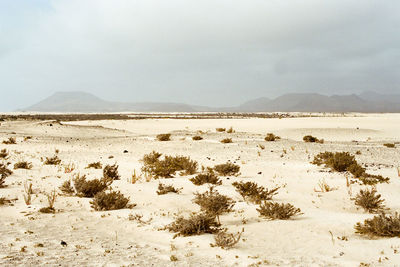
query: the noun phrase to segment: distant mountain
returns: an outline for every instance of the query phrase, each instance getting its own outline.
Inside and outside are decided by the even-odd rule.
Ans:
[[[239,106],[235,107],[215,108],[200,106],[195,106],[179,103],[165,103],[147,102],[127,103],[106,101],[94,95],[83,92],[58,92],[34,105],[23,110],[26,111],[51,112],[122,112],[126,111],[139,112],[208,112],[212,111],[219,112],[317,112],[400,112],[400,95],[386,95],[373,92],[366,92],[359,95],[335,95],[329,96],[313,93],[306,93],[286,94],[273,99],[263,97],[248,101]]]

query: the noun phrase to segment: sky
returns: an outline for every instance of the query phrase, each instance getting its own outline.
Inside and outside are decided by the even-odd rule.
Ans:
[[[258,97],[276,97],[285,93],[304,92],[316,92],[329,95],[359,93],[365,91],[374,91],[382,93],[400,93],[400,1],[396,0],[223,0],[52,0],[0,0],[0,111],[9,111],[29,106],[59,91],[86,91],[107,100],[130,102],[175,102],[211,106],[233,106]]]

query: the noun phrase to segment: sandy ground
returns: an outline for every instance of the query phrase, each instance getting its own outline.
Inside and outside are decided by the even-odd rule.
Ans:
[[[358,208],[351,199],[363,186],[355,185],[347,188],[345,174],[331,172],[309,163],[317,153],[327,151],[361,152],[356,158],[369,172],[389,177],[390,183],[377,185],[378,191],[386,201],[386,206],[393,211],[400,211],[400,180],[396,169],[400,164],[400,144],[395,148],[385,148],[383,143],[400,141],[400,114],[358,114],[357,116],[277,119],[219,119],[186,120],[182,119],[110,121],[86,121],[57,124],[53,122],[0,122],[0,141],[12,136],[17,138],[17,145],[0,144],[0,149],[8,149],[11,156],[4,162],[28,161],[34,163],[31,170],[16,170],[6,180],[7,187],[0,189],[0,196],[15,200],[12,205],[0,206],[0,266],[34,265],[65,266],[314,266],[358,266],[362,263],[372,266],[400,266],[400,238],[367,238],[353,233],[355,223],[374,216]],[[189,180],[190,176],[178,176],[174,178],[147,181],[143,179],[134,184],[128,182],[133,172],[140,173],[142,156],[154,150],[169,155],[187,155],[203,166],[212,166],[229,160],[241,166],[241,175],[237,177],[222,177],[223,184],[216,189],[221,193],[228,195],[236,201],[233,212],[221,216],[221,224],[231,232],[237,232],[244,228],[243,238],[234,248],[227,250],[209,246],[215,241],[212,234],[198,236],[173,238],[174,234],[161,229],[180,215],[187,215],[200,209],[192,203],[193,193],[207,190],[207,185],[195,186]],[[100,178],[103,170],[85,169],[86,164],[100,160],[103,165],[117,163],[122,179],[113,183],[112,188],[120,191],[136,204],[135,208],[104,212],[93,211],[87,198],[62,196],[57,187],[77,173],[85,174],[90,178]],[[290,203],[301,209],[304,214],[287,221],[273,221],[260,218],[254,204],[245,202],[230,183],[241,180],[252,181],[267,187],[282,186],[274,199],[278,202]],[[59,194],[55,206],[56,214],[44,214],[37,211],[48,203],[45,194],[56,188]],[[156,195],[159,181],[183,188],[181,194]],[[25,181],[32,182],[35,195],[31,205],[26,206],[23,196]],[[40,158],[53,156],[56,148],[63,163],[59,166],[44,166]],[[326,139],[324,144],[303,143],[302,136],[309,134]],[[327,193],[315,192],[319,181],[324,180],[336,190]],[[172,132],[172,142],[155,141],[155,134]],[[282,137],[278,142],[265,142],[264,137],[270,131]],[[215,127],[232,127],[236,133],[216,133]],[[143,215],[144,224],[128,219],[131,213]],[[226,137],[233,138],[233,144],[222,144],[218,141]],[[204,140],[194,141],[190,138],[202,131]],[[65,173],[65,165],[74,165],[73,173]],[[170,261],[171,255],[177,256],[177,261]],[[61,239],[66,242],[67,246],[60,246]],[[24,136],[32,136],[32,139],[24,141]],[[260,149],[259,143],[266,148]]]

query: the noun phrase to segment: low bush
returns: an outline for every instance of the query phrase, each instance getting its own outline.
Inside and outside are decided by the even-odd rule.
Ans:
[[[167,185],[160,183],[159,182],[158,189],[156,192],[158,195],[163,195],[169,193],[174,193],[179,194],[182,189],[183,188],[180,188],[178,189],[171,185]]]
[[[199,208],[207,214],[214,216],[217,218],[218,223],[220,223],[219,215],[232,211],[234,204],[235,206],[235,201],[228,197],[220,194],[211,187],[209,190],[201,194],[199,193],[195,193],[195,197],[193,200],[193,202],[201,207]]]
[[[203,140],[203,137],[199,136],[194,136],[193,135],[192,140],[196,141]]]
[[[167,133],[169,134],[158,134],[156,137],[158,141],[170,141],[171,134]]]
[[[14,164],[14,169],[31,169],[33,167],[32,163],[30,163],[26,161],[21,161]]]
[[[216,131],[219,132],[225,132],[226,130],[226,128],[216,128]]]
[[[296,208],[292,205],[288,203],[284,204],[283,202],[282,204],[271,202],[266,201],[261,204],[257,210],[260,214],[260,216],[268,218],[274,220],[276,219],[283,220],[289,219],[294,216],[302,214],[300,209]]]
[[[16,138],[12,137],[10,137],[6,140],[2,140],[4,141],[1,143],[6,144],[16,144]]]
[[[219,231],[219,225],[216,220],[216,217],[209,214],[203,213],[197,214],[192,214],[189,218],[179,217],[173,222],[165,227],[168,231],[178,233],[173,237],[182,236],[186,236],[199,235],[205,233],[215,233]]]
[[[384,143],[386,144],[382,144],[386,147],[391,148],[395,148],[395,144],[393,143]]]
[[[235,234],[229,233],[228,234],[227,229],[223,229],[225,230],[221,231],[214,235],[215,243],[210,245],[213,247],[217,246],[222,248],[223,249],[229,249],[234,247],[240,240],[241,236],[244,231],[244,229],[242,229],[242,231]]]
[[[0,152],[0,159],[6,159],[7,158],[9,154],[6,149],[2,149]]]
[[[267,189],[262,186],[258,186],[256,183],[252,182],[246,182],[240,181],[242,182],[236,182],[232,183],[238,193],[242,196],[245,201],[247,200],[254,203],[258,204],[262,202],[262,201],[271,200],[273,196],[277,194],[279,187],[273,188],[275,189],[269,190]]]
[[[54,154],[54,156],[50,158],[48,157],[46,157],[46,159],[44,163],[46,165],[58,165],[62,162],[61,161],[56,154],[55,156]]]
[[[237,165],[229,162],[226,163],[217,165],[214,166],[214,169],[219,175],[224,176],[234,175],[238,175],[240,170],[240,166]]]
[[[225,132],[230,133],[234,133],[235,132],[233,128],[234,127],[231,127]]]
[[[106,165],[103,170],[103,178],[105,178],[107,180],[119,180],[120,178],[120,176],[118,172],[118,165],[114,164],[115,165]]]
[[[87,167],[85,168],[87,169],[91,168],[96,169],[102,169],[102,165],[101,162],[92,162],[94,163],[89,163]]]
[[[12,201],[4,197],[0,197],[0,206],[7,205],[7,204],[11,204],[12,202]]]
[[[199,174],[196,176],[190,179],[190,180],[194,185],[198,185],[198,186],[202,185],[206,183],[217,185],[221,185],[222,183],[222,182],[212,169],[209,169],[207,172]]]
[[[100,179],[86,180],[86,175],[81,176],[77,175],[74,180],[74,186],[78,195],[80,196],[87,197],[93,197],[98,193],[106,189],[111,183],[110,181],[104,179],[98,180]]]
[[[272,133],[268,133],[266,137],[264,138],[266,142],[267,141],[275,141],[280,139],[280,137],[275,135]]]
[[[96,193],[93,199],[90,203],[92,208],[97,211],[114,210],[126,208],[128,204],[130,198],[126,198],[122,193],[114,191],[106,192],[107,191],[102,191],[97,193]]]
[[[398,213],[396,213],[393,215],[387,215],[383,213],[370,219],[366,219],[363,223],[358,222],[355,226],[355,232],[359,234],[371,236],[388,237],[400,237],[400,217]]]
[[[46,194],[48,202],[48,206],[40,209],[39,212],[46,213],[55,213],[56,209],[55,211],[54,205],[57,197],[56,191],[55,190],[48,194]]]
[[[71,195],[75,193],[75,191],[71,184],[71,181],[69,180],[65,181],[64,182],[59,188],[64,194]]]
[[[384,210],[385,205],[383,204],[384,200],[382,199],[380,194],[377,194],[377,190],[374,188],[370,189],[362,190],[356,195],[355,199],[355,203],[356,205],[361,207],[366,211],[370,213],[374,213],[379,212]]]
[[[174,176],[176,172],[181,171],[181,175],[191,175],[197,172],[197,162],[192,160],[188,157],[180,156],[164,156],[164,159],[160,159],[162,154],[154,151],[152,153],[145,155],[141,161],[145,164],[142,168],[142,172],[146,173],[156,178],[164,177],[166,178],[170,178]]]
[[[324,143],[324,139],[319,139],[310,135],[307,135],[303,137],[303,141],[305,142],[318,143],[322,143],[320,144]]]
[[[225,138],[220,141],[222,143],[233,143],[232,139],[230,138]]]
[[[6,187],[5,186],[5,179],[13,173],[10,169],[8,169],[6,165],[2,163],[0,163],[0,188]]]

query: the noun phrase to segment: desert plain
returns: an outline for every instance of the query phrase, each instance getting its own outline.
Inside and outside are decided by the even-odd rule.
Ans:
[[[0,149],[6,149],[8,155],[1,160],[13,173],[6,178],[4,187],[0,189],[0,197],[10,201],[0,206],[0,266],[269,266],[400,266],[400,238],[368,236],[355,233],[355,224],[378,215],[369,213],[355,204],[354,198],[361,189],[374,187],[384,200],[387,213],[393,214],[400,211],[400,114],[318,114],[311,117],[277,118],[94,120],[79,121],[31,120],[5,120],[0,122],[0,142],[15,137],[16,144],[0,144]],[[214,247],[214,234],[208,233],[190,236],[178,236],[164,228],[178,217],[200,212],[200,207],[193,202],[195,194],[209,190],[209,184],[195,186],[189,179],[201,172],[201,166],[209,167],[228,162],[240,166],[240,174],[220,177],[222,184],[215,186],[215,190],[235,201],[232,211],[220,215],[221,227],[234,234],[243,231],[237,244],[230,248]],[[103,169],[86,168],[91,162],[100,162],[103,166],[117,164],[120,177],[109,186],[129,198],[130,208],[97,212],[91,206],[91,198],[65,194],[58,188],[66,181],[72,181],[76,175],[86,175],[88,180],[103,177]],[[273,220],[261,217],[257,210],[258,205],[243,199],[231,183],[251,181],[267,188],[279,188],[272,200],[277,203],[290,203],[302,212],[286,220]],[[336,152],[349,152],[369,173],[389,178],[389,182],[366,186],[358,182],[347,172],[338,172],[311,163],[317,154],[325,151]],[[143,156],[153,151],[172,156],[186,156],[198,163],[197,174],[181,175],[177,172],[172,178],[152,177],[142,172]],[[156,192],[160,182],[181,189],[179,194],[170,193],[159,196]],[[53,213],[43,213],[38,211],[48,205],[47,194],[57,192]],[[13,169],[14,164],[24,160],[32,164],[32,169]],[[324,143],[309,143],[302,140],[307,134],[323,139]],[[26,186],[32,183],[32,199],[28,205],[24,198]],[[44,165],[45,158],[56,156],[62,161],[56,165]],[[171,141],[158,141],[156,135],[171,133]],[[267,133],[272,133],[282,138],[271,142],[265,140]],[[232,128],[233,132],[217,132],[217,128]],[[331,188],[327,193],[319,186],[323,183]],[[220,143],[223,138],[231,138],[233,143]],[[198,135],[204,139],[196,141],[191,138]],[[393,143],[395,147],[385,147],[385,143]]]

